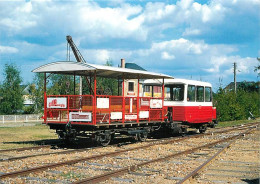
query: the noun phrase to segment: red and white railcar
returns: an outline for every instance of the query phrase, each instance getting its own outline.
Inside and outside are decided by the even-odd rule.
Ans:
[[[212,100],[212,87],[211,83],[192,80],[180,79],[166,79],[164,82],[164,107],[167,107],[168,117],[167,121],[174,122],[178,122],[184,125],[191,127],[198,128],[203,133],[206,129],[207,125],[214,126],[216,122],[216,109],[213,105]],[[144,92],[144,96],[146,96],[148,91],[149,96],[158,96],[158,88],[163,85],[162,80],[144,80],[144,89],[147,89]],[[156,88],[157,90],[152,90]]]
[[[197,128],[204,132],[207,126],[213,122],[216,118],[216,111],[212,106],[212,92],[210,84],[196,81],[180,80],[175,80],[172,76],[145,71],[91,64],[87,63],[62,61],[48,64],[36,68],[33,72],[44,73],[45,78],[44,87],[44,121],[51,129],[55,129],[57,133],[61,138],[68,139],[78,136],[87,136],[95,140],[102,145],[107,145],[115,135],[124,134],[135,136],[141,141],[145,139],[149,133],[161,129],[179,133],[184,132],[189,127]],[[51,74],[74,75],[74,94],[67,94],[53,95],[47,94],[46,88],[47,86],[47,79]],[[97,77],[111,78],[118,79],[118,86],[122,93],[115,96],[102,94],[97,94]],[[85,77],[91,89],[88,94],[79,95],[75,94],[76,76]],[[127,90],[125,86],[125,80],[136,79],[137,83],[137,92],[130,96],[125,96]],[[144,91],[152,88],[152,96],[142,95],[142,85]]]

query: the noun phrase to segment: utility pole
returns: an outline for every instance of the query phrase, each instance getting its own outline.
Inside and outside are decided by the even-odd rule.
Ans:
[[[236,94],[237,85],[236,87],[236,68],[237,66],[235,61],[234,64],[234,90]]]

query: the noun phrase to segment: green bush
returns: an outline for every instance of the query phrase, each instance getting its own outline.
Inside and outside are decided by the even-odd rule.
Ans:
[[[260,113],[259,114],[260,100],[258,89],[258,88],[248,90],[243,87],[237,90],[237,94],[232,91],[226,91],[220,88],[216,94],[214,96],[214,104],[217,108],[217,117],[219,121],[225,121],[242,120],[246,119],[251,118],[250,111],[254,116],[255,117],[259,117]]]

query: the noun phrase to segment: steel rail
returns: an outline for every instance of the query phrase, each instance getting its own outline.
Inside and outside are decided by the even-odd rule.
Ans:
[[[98,155],[95,155],[78,159],[71,160],[62,162],[45,165],[27,169],[20,170],[3,174],[0,175],[0,179],[2,179],[8,177],[14,177],[20,175],[24,175],[30,173],[36,172],[58,167],[65,165],[69,165],[84,161],[95,159],[97,159],[108,156],[115,156],[122,153],[135,150],[147,148],[155,145],[162,144],[167,144],[180,141],[191,138],[196,138],[201,137],[207,135],[211,135],[212,133],[207,133],[205,134],[200,134],[183,137],[174,139],[168,140],[164,142],[156,141],[152,143],[133,148],[126,149],[113,152],[106,153]],[[239,127],[228,130],[226,130],[215,132],[214,133],[223,133],[239,129],[241,127]],[[242,128],[246,128],[245,126]]]
[[[66,154],[76,152],[82,152],[87,151],[91,149],[94,149],[92,148],[82,148],[84,149],[79,149],[69,150],[57,152],[45,153],[40,154],[28,155],[24,156],[12,157],[4,159],[0,159],[0,162],[7,161],[11,161],[16,160],[29,158],[33,157],[42,156],[49,155],[53,155]],[[95,147],[93,148],[97,148],[99,147]]]
[[[108,156],[115,156],[122,153],[126,152],[140,149],[150,147],[156,145],[157,141],[156,142],[156,143],[150,143],[150,144],[128,149],[111,152],[98,155],[95,155],[78,159],[71,160],[57,163],[50,164],[32,168],[16,171],[3,174],[0,175],[0,179],[2,179],[8,177],[14,177],[19,175],[23,175],[34,172],[39,171],[41,171],[53,168],[59,167],[65,165],[69,165],[84,161],[95,159],[97,159]],[[167,143],[182,141],[182,140],[190,138],[191,137],[181,137],[183,138],[176,139],[172,139],[159,144],[169,144]],[[191,136],[193,137],[197,136],[196,134],[195,136]]]
[[[244,134],[248,133],[252,128],[244,132],[234,136],[217,141],[201,146],[187,150],[180,152],[168,155],[164,157],[159,158],[148,161],[133,165],[128,166],[118,170],[109,172],[107,173],[92,177],[79,181],[72,183],[75,184],[82,184],[87,183],[89,184],[102,182],[112,177],[116,177],[129,172],[132,171],[132,172],[136,170],[140,167],[156,162],[164,161],[177,156],[188,154],[200,149],[209,147],[224,142],[237,138]]]
[[[243,135],[244,134],[241,134],[237,137],[238,138],[233,140],[228,144],[224,146],[224,147],[211,157],[205,162],[190,173],[183,178],[182,180],[177,183],[177,184],[181,184],[185,182],[186,180],[187,182],[190,178],[194,178],[198,173],[199,172],[203,170],[208,164],[217,158],[217,156],[218,156],[228,148],[239,138]],[[249,129],[248,131],[244,133],[245,134],[247,134],[254,130],[253,129]]]
[[[0,150],[0,153],[4,152],[17,151],[33,150],[35,150],[43,148],[48,148],[53,146],[49,145],[43,145],[41,146],[35,146],[31,147],[17,148],[10,149]]]

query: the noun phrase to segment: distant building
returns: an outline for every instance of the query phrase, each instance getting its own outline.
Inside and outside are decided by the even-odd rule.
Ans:
[[[34,105],[34,103],[32,99],[31,100],[32,92],[30,88],[30,85],[20,85],[21,89],[22,87],[22,92],[24,101],[23,105],[24,103],[24,106],[29,106]]]

